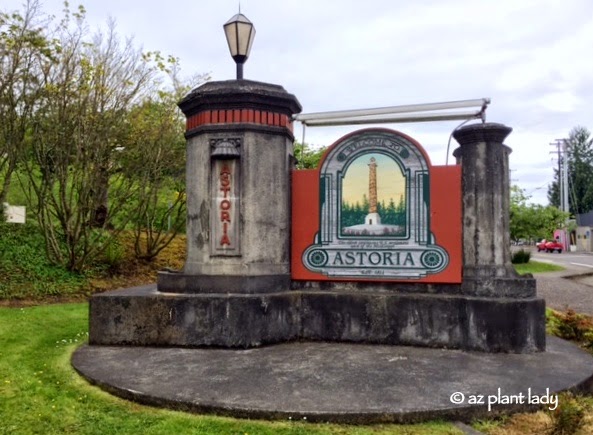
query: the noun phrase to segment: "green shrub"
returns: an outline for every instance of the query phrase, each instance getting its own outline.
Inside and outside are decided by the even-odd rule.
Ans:
[[[103,252],[101,259],[104,264],[108,266],[109,270],[113,272],[118,271],[124,262],[125,258],[125,249],[118,240],[114,239],[108,243]]]
[[[512,255],[511,260],[512,264],[524,264],[530,262],[531,252],[523,249],[519,249],[521,250],[515,251]]]
[[[0,299],[15,299],[44,297],[49,295],[70,294],[79,291],[86,281],[86,276],[71,272],[60,266],[52,264],[47,258],[45,248],[45,241],[37,225],[32,222],[25,224],[0,223]]]
[[[551,416],[553,424],[550,434],[554,435],[564,435],[573,434],[584,425],[585,412],[582,406],[572,394],[568,393],[563,395],[559,398],[557,408],[551,412]]]
[[[587,332],[591,332],[592,325],[590,320],[584,314],[577,314],[573,309],[568,309],[561,318],[561,323],[560,321],[557,327],[558,331],[560,337],[568,340],[583,341]]]
[[[570,308],[565,312],[558,312],[548,308],[546,310],[546,333],[557,336],[561,338],[578,342],[582,346],[589,349],[593,349],[593,318],[583,314],[579,314]]]

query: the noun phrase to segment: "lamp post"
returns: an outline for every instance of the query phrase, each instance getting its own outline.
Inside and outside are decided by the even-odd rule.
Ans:
[[[237,66],[237,80],[243,79],[243,65],[246,61],[248,59],[255,34],[255,29],[252,23],[243,14],[239,13],[234,16],[228,21],[223,26],[231,55],[235,61]]]

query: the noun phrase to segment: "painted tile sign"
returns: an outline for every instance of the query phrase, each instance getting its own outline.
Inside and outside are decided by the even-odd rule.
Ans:
[[[444,282],[451,283],[461,282],[461,175],[459,166],[431,166],[428,156],[416,141],[398,132],[381,129],[367,129],[358,131],[339,140],[326,153],[317,170],[295,171],[293,177],[292,273],[295,280],[356,280]]]

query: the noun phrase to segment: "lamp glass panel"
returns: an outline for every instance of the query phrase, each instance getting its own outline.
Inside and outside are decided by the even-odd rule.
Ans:
[[[248,46],[248,50],[246,54],[247,58],[250,54],[250,52],[253,45],[253,41],[255,36],[256,31],[254,26],[253,28],[253,25],[250,33]]]
[[[252,30],[254,26],[250,23],[239,22],[237,23],[239,39],[239,47],[238,54],[241,55],[248,56],[250,49],[250,44],[253,39],[251,35],[253,32]]]
[[[229,49],[232,57],[236,56],[238,54],[237,39],[237,23],[233,22],[225,25],[224,28]]]

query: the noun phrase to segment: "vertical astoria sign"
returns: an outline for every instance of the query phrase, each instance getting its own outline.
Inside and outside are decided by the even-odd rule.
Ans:
[[[236,145],[232,142],[238,142],[238,140],[213,140],[214,148],[211,175],[211,189],[212,201],[210,249],[212,255],[225,256],[240,256],[239,205],[240,192],[239,188],[240,162]]]

